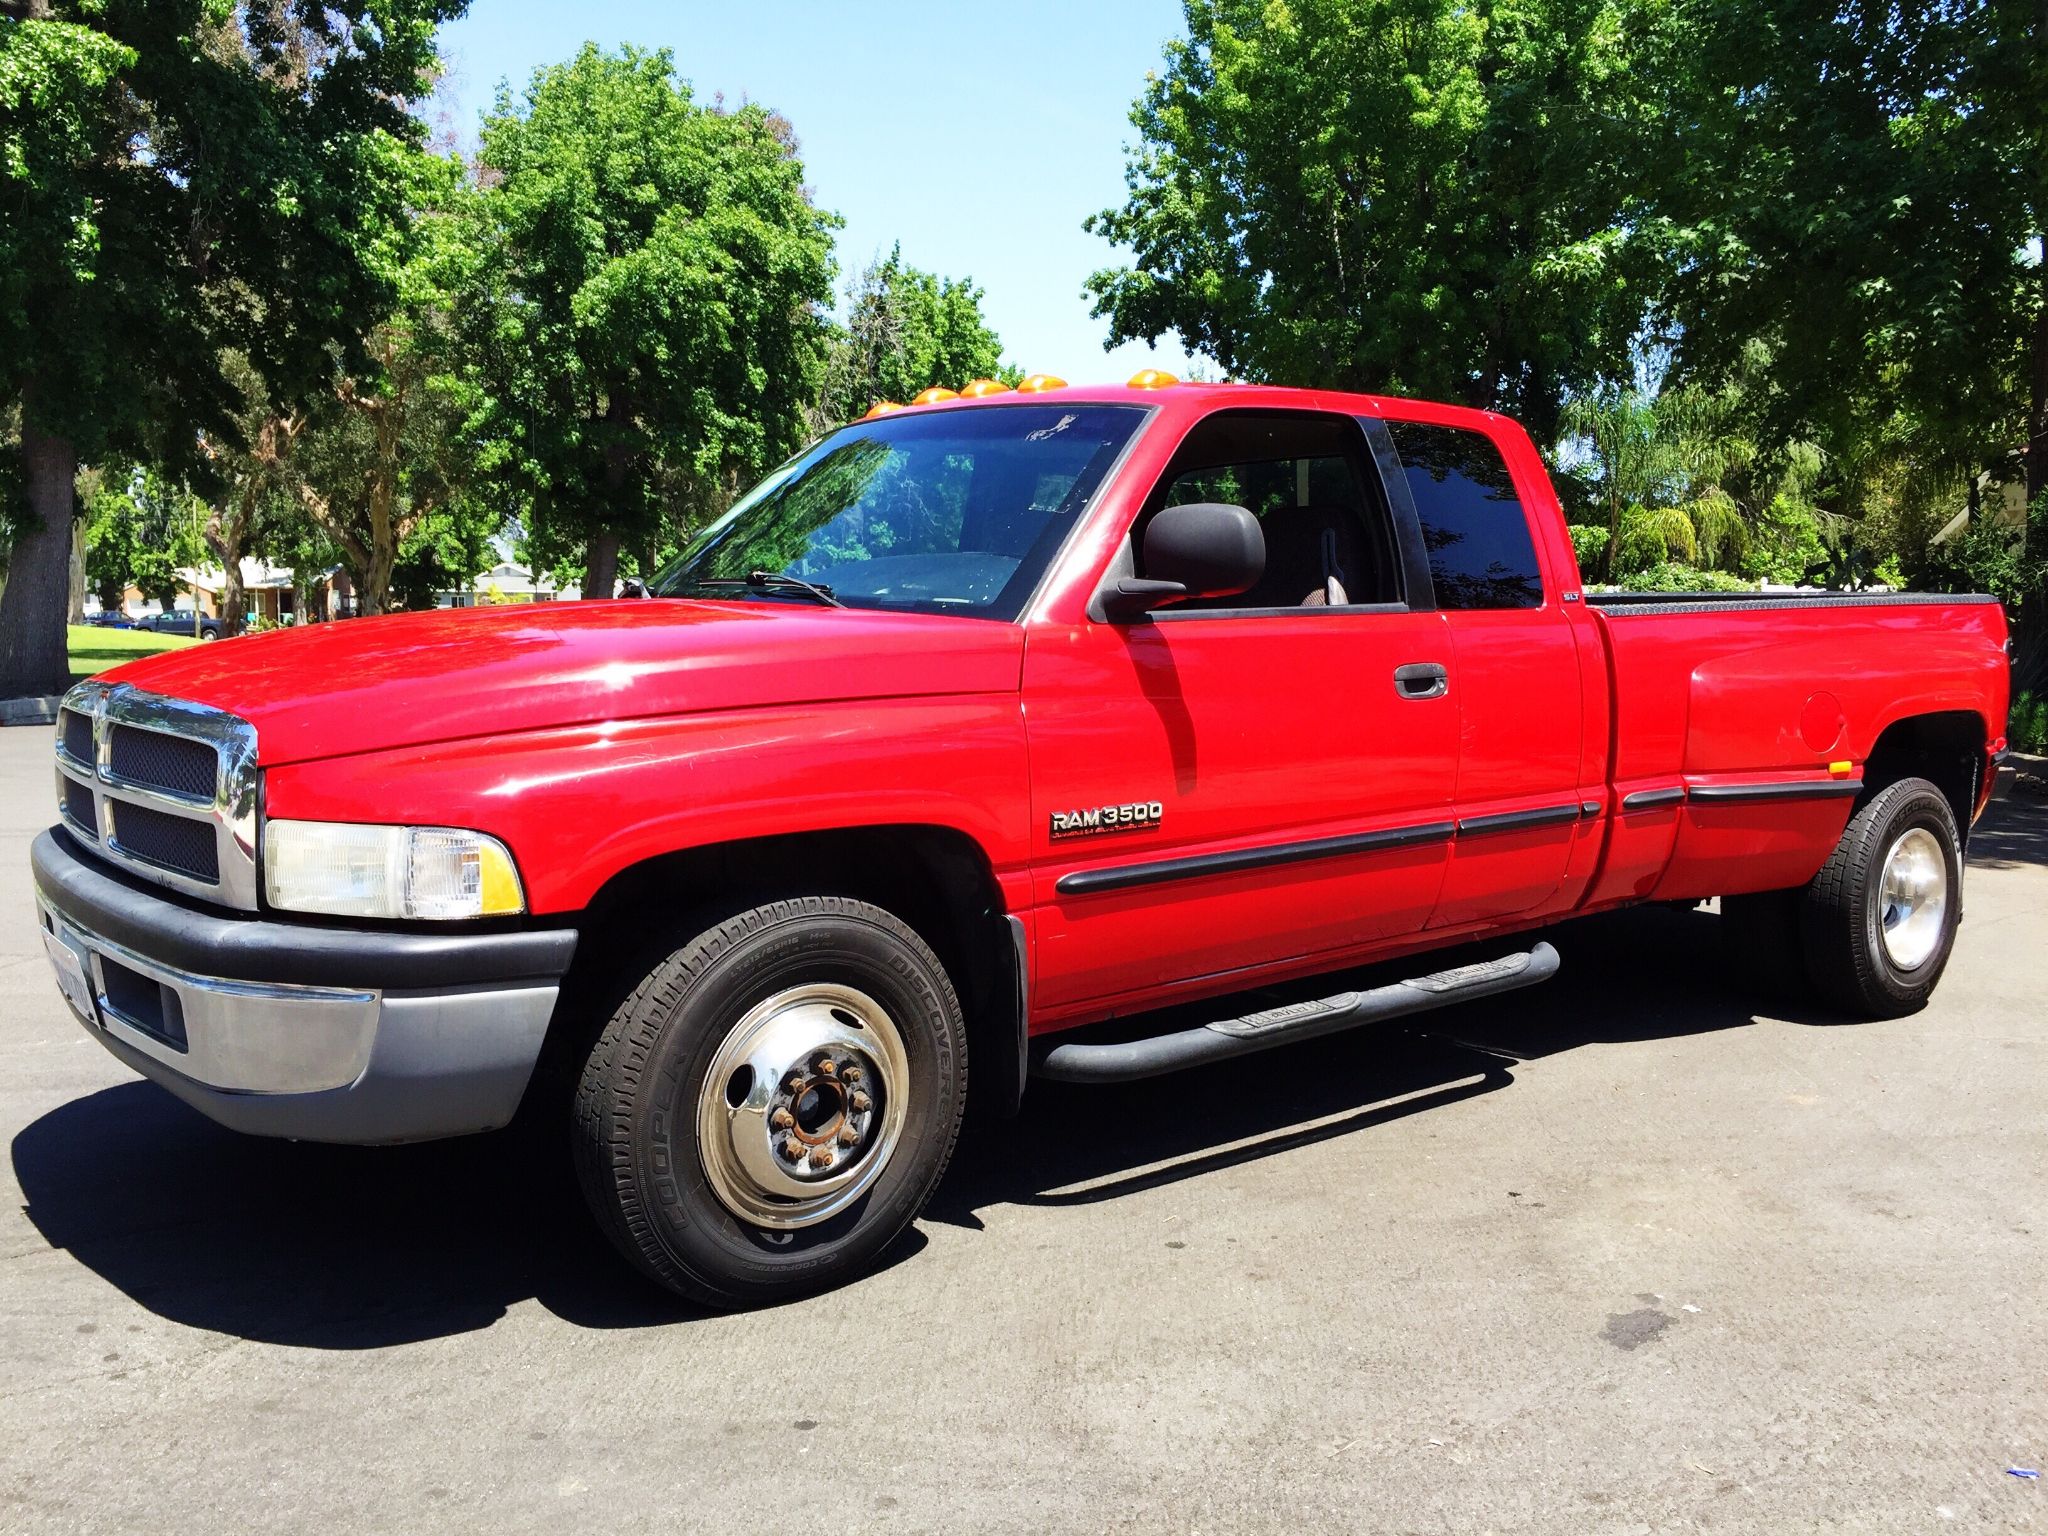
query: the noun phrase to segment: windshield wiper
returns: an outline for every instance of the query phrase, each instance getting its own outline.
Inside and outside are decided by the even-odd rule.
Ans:
[[[755,570],[742,579],[728,578],[699,578],[696,584],[700,586],[731,586],[742,585],[756,590],[793,593],[810,597],[828,606],[843,608],[847,606],[837,599],[829,585],[811,582],[783,573]]]

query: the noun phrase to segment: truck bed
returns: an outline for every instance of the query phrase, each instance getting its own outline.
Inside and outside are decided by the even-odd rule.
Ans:
[[[2007,690],[2004,617],[1994,598],[1978,594],[1587,594],[1606,643],[1611,693],[1609,767],[1615,813],[1613,834],[1589,905],[1625,898],[1680,899],[1792,886],[1810,879],[1845,825],[1862,785],[1862,772],[1896,721],[1948,721],[1982,739],[1986,719],[2003,721]],[[1971,784],[1959,796],[1958,821],[1966,825],[1982,785]]]

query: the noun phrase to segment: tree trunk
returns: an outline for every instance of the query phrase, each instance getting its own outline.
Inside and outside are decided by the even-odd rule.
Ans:
[[[611,598],[616,590],[620,537],[610,530],[597,530],[592,533],[589,540],[586,573],[581,594],[584,599]]]
[[[67,622],[81,625],[86,617],[84,605],[87,590],[86,569],[86,532],[85,519],[75,516],[75,510],[72,525]]]
[[[231,637],[241,633],[245,623],[246,596],[240,565],[246,521],[238,508],[225,514],[217,513],[209,519],[202,531],[202,537],[207,547],[222,564],[223,576],[218,603],[222,637]]]
[[[246,593],[239,568],[240,552],[238,544],[232,554],[226,558],[223,566],[224,578],[220,591],[218,605],[223,637],[237,635],[242,632],[246,619]]]
[[[2037,698],[2048,692],[2048,505],[2048,391],[2048,231],[2043,231],[2044,259],[2036,268],[2038,292],[2031,342],[2029,438],[2025,455],[2025,483],[2028,506],[2024,548],[2033,577],[2022,597],[2013,670],[2013,688],[2030,692]],[[2048,49],[2048,19],[2044,19],[2042,46]]]
[[[609,392],[604,418],[609,429],[604,450],[606,504],[599,516],[611,520],[594,525],[588,541],[587,567],[581,595],[585,599],[610,599],[616,591],[621,539],[615,525],[625,496],[631,467],[628,435],[631,429],[631,401],[623,390],[615,388]]]
[[[1608,525],[1608,536],[1601,564],[1600,579],[1608,583],[1614,582],[1614,571],[1618,556],[1619,536],[1622,508],[1621,498],[1616,494],[1610,493],[1610,513]]]
[[[62,694],[70,684],[66,611],[69,599],[77,456],[69,439],[48,434],[36,419],[32,397],[23,401],[21,451],[30,522],[12,550],[6,587],[0,594],[0,698]]]

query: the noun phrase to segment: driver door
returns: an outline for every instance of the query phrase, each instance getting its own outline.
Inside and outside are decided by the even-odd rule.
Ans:
[[[1134,622],[1035,626],[1027,638],[1023,688],[1032,779],[1034,888],[1038,911],[1034,1013],[1059,1015],[1141,1007],[1184,991],[1220,991],[1282,968],[1309,971],[1422,929],[1436,902],[1447,862],[1458,739],[1453,653],[1441,614],[1408,606],[1398,536],[1371,473],[1358,424],[1335,414],[1221,411],[1192,428],[1138,518],[1173,502],[1227,500],[1252,509],[1267,537],[1267,575],[1245,595],[1163,609]]]

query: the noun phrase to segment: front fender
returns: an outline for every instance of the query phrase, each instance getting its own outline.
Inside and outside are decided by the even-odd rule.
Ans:
[[[877,700],[759,709],[481,736],[459,741],[291,764],[265,773],[265,814],[303,819],[461,826],[498,836],[514,854],[532,913],[580,911],[612,876],[649,858],[722,842],[860,826],[909,824],[948,827],[979,844],[1007,894],[1013,882],[1021,904],[1028,853],[1029,800],[1023,722],[1015,694]]]

